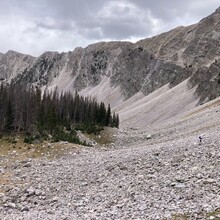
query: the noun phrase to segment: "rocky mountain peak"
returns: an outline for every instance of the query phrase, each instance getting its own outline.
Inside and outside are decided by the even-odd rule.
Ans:
[[[23,73],[30,65],[32,65],[35,60],[35,58],[29,55],[27,55],[11,50],[10,50],[5,53],[6,54],[1,54],[0,57],[0,75],[1,81],[9,82],[20,74],[24,74]]]
[[[9,50],[4,54],[3,55],[5,56],[14,58],[17,57],[22,57],[27,56],[32,57],[34,56],[24,54],[13,50]]]
[[[13,50],[9,50],[4,54],[20,54],[20,53]]]
[[[215,12],[216,13],[220,13],[220,7],[218,7]]]
[[[41,55],[39,56],[42,57],[48,57],[53,56],[59,54],[58,52],[54,51],[46,51]]]

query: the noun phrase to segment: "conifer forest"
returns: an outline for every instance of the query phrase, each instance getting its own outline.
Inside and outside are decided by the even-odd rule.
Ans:
[[[26,141],[30,142],[35,139],[40,138],[47,138],[49,135],[53,137],[54,141],[65,140],[72,142],[78,143],[79,141],[76,135],[76,130],[79,129],[88,133],[98,133],[104,126],[119,127],[119,116],[111,113],[110,104],[107,108],[103,102],[99,103],[94,99],[80,96],[76,91],[75,95],[68,92],[59,94],[56,88],[53,92],[44,91],[43,93],[38,87],[32,87],[26,88],[16,85],[1,85],[0,90],[0,134],[23,133],[26,135]]]

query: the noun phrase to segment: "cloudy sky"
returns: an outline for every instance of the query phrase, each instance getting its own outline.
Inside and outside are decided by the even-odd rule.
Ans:
[[[220,5],[219,0],[185,0],[183,1],[177,0],[86,0],[0,0],[0,52],[6,53],[9,49],[37,56],[47,50],[58,51],[68,51],[80,46],[84,47],[90,44],[98,41],[121,40],[137,41],[137,40],[155,35],[181,25],[187,25],[198,22],[202,18],[214,12]]]

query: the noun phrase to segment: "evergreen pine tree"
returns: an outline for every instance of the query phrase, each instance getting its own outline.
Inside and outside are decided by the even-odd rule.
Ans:
[[[6,115],[6,130],[8,131],[12,131],[14,118],[12,104],[10,99],[9,98],[8,103]]]
[[[115,127],[119,128],[119,115],[117,114],[116,116]]]
[[[109,126],[111,117],[111,112],[110,103],[108,106],[107,114],[106,112],[106,117],[105,126]]]

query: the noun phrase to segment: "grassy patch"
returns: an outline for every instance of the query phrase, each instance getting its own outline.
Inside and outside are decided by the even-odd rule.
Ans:
[[[184,214],[177,214],[173,216],[172,219],[173,220],[189,220],[190,219],[189,216],[188,216]]]
[[[61,156],[66,152],[70,150],[75,149],[80,147],[79,145],[60,141],[61,142],[52,143],[49,141],[36,142],[32,144],[28,144],[23,141],[25,137],[24,135],[21,135],[16,137],[17,142],[14,144],[10,142],[8,142],[8,138],[7,137],[0,140],[0,158],[2,157],[9,165],[13,163],[15,161],[21,161],[26,160],[30,158],[36,158],[45,156],[46,157],[53,159],[53,158]],[[3,160],[0,159],[0,165],[2,165]],[[3,164],[6,165],[8,164]]]
[[[204,212],[198,213],[199,219],[208,219],[212,216],[213,216],[215,220],[220,220],[220,208],[217,209],[213,211],[205,213],[207,212]],[[171,218],[171,220],[187,220],[194,219],[196,217],[193,214],[188,214],[190,213],[184,214],[180,214],[176,213],[178,214],[173,214]],[[163,220],[167,220],[169,219],[165,219]],[[192,217],[194,216],[194,218]]]
[[[115,128],[105,127],[102,131],[98,132],[100,133],[96,135],[93,133],[87,135],[89,138],[94,140],[100,145],[106,145],[110,144],[115,141],[114,140]]]
[[[14,169],[12,169],[12,166],[23,161],[28,161],[29,159],[45,157],[50,160],[61,157],[65,154],[78,154],[81,148],[80,145],[73,144],[66,142],[62,142],[52,143],[47,141],[31,144],[23,143],[24,137],[25,139],[24,135],[20,135],[16,137],[17,143],[10,143],[8,140],[9,137],[3,137],[0,141],[0,167],[5,167],[4,172],[0,174],[0,193],[4,193],[7,188],[13,187],[17,185],[23,185],[25,182],[18,182],[15,177]],[[1,200],[0,203],[1,206]]]
[[[219,208],[214,211],[212,211],[206,214],[207,219],[208,218],[212,216],[215,217],[215,220],[220,220],[220,208]],[[218,216],[218,217],[217,218],[217,216]]]

